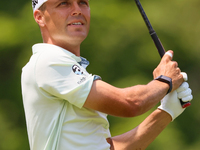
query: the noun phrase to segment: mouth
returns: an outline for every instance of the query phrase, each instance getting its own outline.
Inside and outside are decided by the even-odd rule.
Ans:
[[[85,25],[81,22],[71,22],[73,23],[69,23],[68,26],[77,25]]]

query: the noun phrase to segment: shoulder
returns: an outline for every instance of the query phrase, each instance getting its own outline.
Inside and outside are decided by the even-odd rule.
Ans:
[[[76,58],[75,60],[73,56],[75,56],[75,55],[68,51],[60,47],[55,45],[47,44],[41,43],[43,44],[37,44],[33,46],[33,54],[37,55],[37,65],[46,65],[59,64],[63,64],[72,63],[76,62]]]

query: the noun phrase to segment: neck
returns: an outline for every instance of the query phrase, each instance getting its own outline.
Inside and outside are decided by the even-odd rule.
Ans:
[[[64,42],[60,41],[62,42],[57,42],[50,39],[46,40],[43,39],[43,43],[46,43],[55,45],[63,48],[69,51],[77,56],[80,56],[80,44],[70,44],[72,43],[69,44],[68,42]]]

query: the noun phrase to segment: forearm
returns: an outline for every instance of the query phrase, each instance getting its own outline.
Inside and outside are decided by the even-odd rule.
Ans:
[[[135,106],[135,114],[134,116],[137,116],[142,114],[146,112],[156,105],[167,93],[168,89],[169,89],[169,85],[165,83],[155,80],[152,81],[146,85],[140,85],[124,89],[124,90],[126,94],[124,94],[126,98],[125,102],[126,100],[131,105]]]
[[[143,150],[151,143],[154,141],[154,140],[163,130],[171,121],[171,116],[165,112],[161,110],[157,109],[144,120],[140,125],[128,132],[124,133],[124,134],[113,137],[110,139],[108,139],[108,141],[111,145],[111,150],[139,150],[137,149]]]
[[[84,107],[96,110],[110,115],[122,117],[132,117],[137,116],[146,112],[156,105],[166,94],[169,88],[168,84],[155,80],[152,81],[146,85],[139,85],[126,88],[123,89],[114,87],[104,82],[99,80],[94,82],[90,92],[84,105]]]

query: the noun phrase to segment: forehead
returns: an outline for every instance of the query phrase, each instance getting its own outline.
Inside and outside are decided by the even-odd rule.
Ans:
[[[59,2],[70,2],[77,1],[77,2],[81,1],[85,1],[89,2],[89,0],[47,0],[47,2],[56,2],[54,3]]]
[[[50,6],[56,5],[62,2],[69,2],[67,3],[78,2],[76,3],[83,1],[88,2],[89,4],[89,0],[47,0],[46,4]]]

